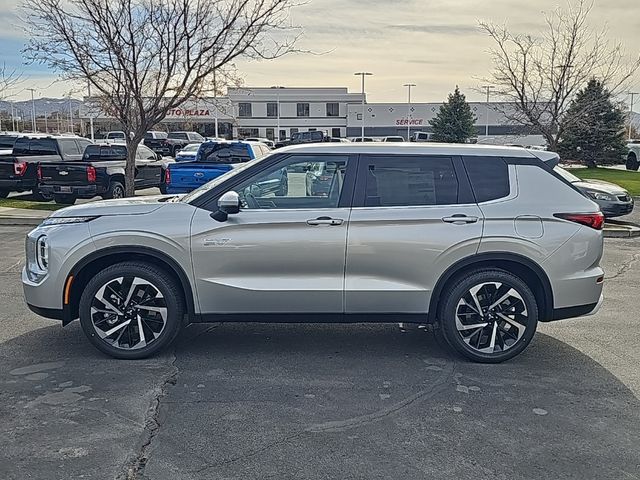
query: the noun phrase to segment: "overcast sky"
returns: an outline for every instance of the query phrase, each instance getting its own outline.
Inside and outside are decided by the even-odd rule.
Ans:
[[[360,79],[353,76],[353,72],[365,70],[375,73],[367,81],[368,101],[406,101],[406,89],[401,85],[409,82],[417,84],[412,94],[416,102],[440,101],[458,84],[471,101],[483,97],[472,89],[481,84],[479,78],[487,75],[491,66],[487,51],[491,44],[488,39],[477,27],[479,20],[507,23],[518,32],[535,34],[543,28],[544,14],[562,3],[556,0],[312,0],[294,11],[293,22],[303,27],[304,36],[299,46],[303,49],[326,53],[322,55],[293,55],[270,62],[252,62],[239,64],[247,86],[345,86],[356,93],[360,91]],[[0,61],[24,69],[29,76],[28,85],[38,89],[41,96],[58,96],[67,92],[69,87],[55,82],[55,74],[39,66],[22,66],[21,48],[24,42],[24,35],[19,26],[18,0],[0,0]],[[629,52],[640,49],[640,0],[597,0],[590,19],[596,27],[608,24],[612,39],[623,41]],[[635,90],[640,89],[640,78],[635,78]]]

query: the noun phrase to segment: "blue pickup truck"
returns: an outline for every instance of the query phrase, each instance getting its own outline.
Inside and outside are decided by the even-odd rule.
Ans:
[[[174,194],[187,193],[248,161],[265,156],[271,152],[269,147],[259,142],[227,141],[206,141],[200,145],[194,161],[188,162],[178,162],[170,165],[165,180],[167,193]],[[283,183],[287,181],[284,175]]]

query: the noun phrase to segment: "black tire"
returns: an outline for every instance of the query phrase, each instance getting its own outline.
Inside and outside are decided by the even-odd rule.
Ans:
[[[143,262],[123,262],[105,268],[93,277],[84,288],[79,305],[80,322],[85,335],[96,348],[106,354],[119,359],[141,359],[151,356],[171,344],[182,327],[185,310],[182,292],[175,279],[162,269]],[[116,304],[118,296],[128,290],[124,282],[128,282],[130,290],[137,286],[128,279],[139,279],[148,283],[137,285],[138,289],[134,295],[127,294],[131,300],[115,306],[125,313],[118,315],[112,307],[105,310],[109,315],[99,312],[92,313],[92,307],[103,305],[100,292],[105,285],[110,285],[110,290],[115,296],[109,298]],[[164,302],[165,317],[154,313],[154,318],[135,320],[137,312],[146,310],[140,306],[148,302],[145,296],[150,292],[160,293],[162,296],[153,296],[151,300]],[[124,325],[112,334],[103,339],[99,332],[103,335],[113,329],[117,329],[119,325]],[[117,292],[112,286],[124,286],[123,291]],[[139,325],[143,325],[143,335],[139,335]],[[144,339],[150,340],[142,346],[138,346]],[[120,283],[116,280],[121,277],[125,280]],[[96,325],[103,325],[107,332]],[[148,310],[146,315],[153,315]],[[164,321],[162,328],[158,326]]]
[[[473,361],[483,363],[498,363],[511,359],[519,354],[529,345],[536,331],[539,315],[539,311],[536,299],[530,288],[521,278],[507,271],[496,269],[482,269],[465,273],[450,284],[452,288],[444,294],[438,310],[439,330],[448,345],[465,357]],[[483,310],[505,295],[505,288],[510,296],[491,310],[478,316],[471,290],[482,286],[475,297]],[[504,322],[505,313],[514,317],[508,317],[513,323]],[[467,328],[473,325],[485,325],[477,328]],[[511,288],[517,295],[511,295]],[[522,332],[516,325],[523,327]],[[494,284],[501,284],[499,288]],[[499,318],[498,313],[504,316]]]
[[[7,198],[10,192],[9,190],[0,190],[0,198]]]
[[[626,168],[627,170],[638,171],[640,164],[634,152],[630,152],[627,158],[626,164]]]
[[[54,194],[53,197],[55,203],[59,204],[72,205],[76,203],[77,197],[73,195],[65,194]]]
[[[116,199],[125,197],[125,192],[124,185],[120,182],[116,180],[111,180],[108,190],[103,197],[105,199]]]
[[[38,190],[33,190],[32,193],[32,197],[34,201],[44,202],[48,202],[54,199],[54,195],[52,194],[45,194],[42,192]]]

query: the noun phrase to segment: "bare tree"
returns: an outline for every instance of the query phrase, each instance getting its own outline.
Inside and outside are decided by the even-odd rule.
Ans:
[[[495,84],[499,96],[509,103],[499,109],[512,122],[530,127],[544,136],[551,150],[556,150],[558,142],[567,126],[577,117],[570,118],[567,113],[571,101],[575,94],[593,78],[597,78],[615,95],[621,93],[629,80],[640,66],[640,57],[629,59],[620,43],[612,43],[607,39],[608,29],[594,30],[588,25],[588,18],[593,4],[584,0],[579,0],[574,4],[569,3],[565,11],[559,8],[546,17],[546,29],[537,36],[512,33],[506,26],[500,26],[487,22],[481,22],[480,27],[494,40],[495,46],[490,51],[494,66],[491,77],[484,80]]]
[[[57,70],[64,79],[88,82],[99,99],[95,103],[106,106],[107,112],[119,121],[127,135],[126,195],[134,195],[135,152],[146,131],[164,119],[168,111],[191,99],[205,96],[209,86],[235,73],[234,62],[240,59],[274,59],[292,51],[300,32],[290,24],[290,10],[300,3],[296,0],[25,0],[23,10],[31,38],[25,50],[31,60],[43,63]]]

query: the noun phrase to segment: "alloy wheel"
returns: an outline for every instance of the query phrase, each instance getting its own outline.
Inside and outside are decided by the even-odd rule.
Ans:
[[[154,342],[164,331],[167,321],[168,310],[165,298],[157,287],[147,280],[133,276],[122,276],[109,281],[99,288],[92,301],[90,312],[92,324],[98,336],[107,344],[118,349],[131,350],[143,348]]]
[[[113,198],[116,199],[124,198],[124,191],[121,187],[117,186],[113,189]]]
[[[506,283],[498,282],[483,282],[469,289],[460,299],[457,305],[455,317],[455,324],[458,333],[469,348],[478,352],[489,354],[503,352],[515,346],[523,336],[529,324],[529,319],[526,305],[521,294],[514,288]]]

